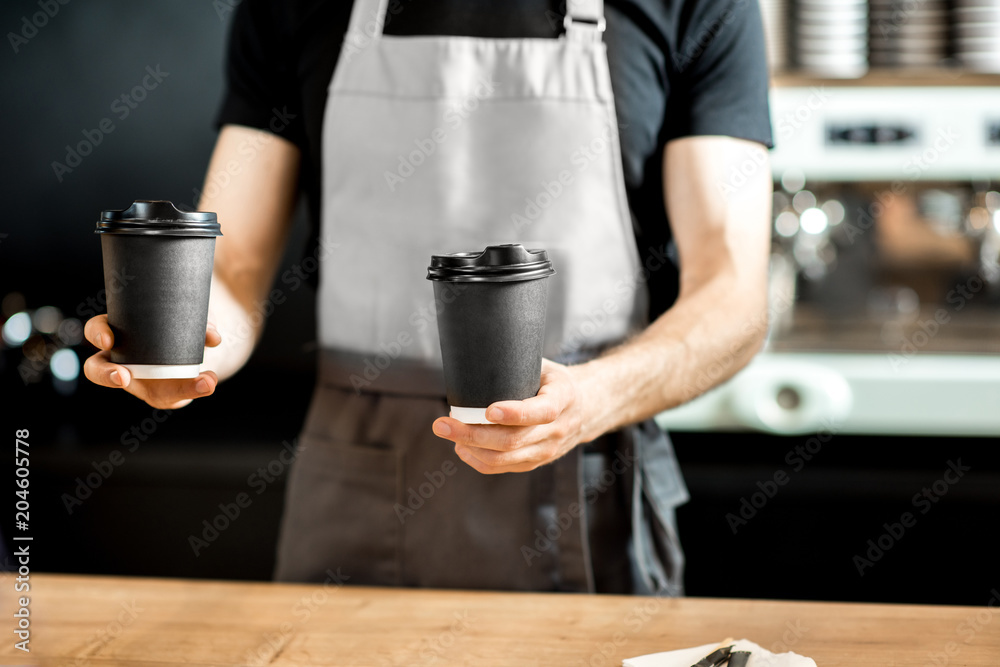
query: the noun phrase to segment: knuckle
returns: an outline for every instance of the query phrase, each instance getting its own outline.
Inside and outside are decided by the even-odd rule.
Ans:
[[[511,459],[510,455],[504,452],[493,452],[489,457],[489,465],[499,467],[509,465]]]
[[[507,433],[505,436],[501,446],[503,451],[509,451],[517,449],[521,447],[523,443],[523,437],[521,433],[517,432]]]
[[[465,461],[468,465],[477,471],[483,474],[489,474],[489,468],[485,464],[478,460],[474,457],[470,457]]]

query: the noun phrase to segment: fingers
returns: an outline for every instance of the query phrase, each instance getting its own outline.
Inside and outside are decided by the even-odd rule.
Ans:
[[[89,357],[84,363],[84,374],[91,381],[99,385],[112,388],[122,388],[155,408],[166,409],[174,409],[188,404],[195,398],[204,397],[213,394],[218,384],[218,377],[214,371],[206,371],[191,379],[134,380],[127,368],[109,361],[107,351],[103,351]]]
[[[432,426],[434,433],[439,436],[453,441],[457,444],[473,448],[480,448],[504,452],[535,444],[544,436],[535,426],[515,427],[496,425],[470,425],[449,417],[441,417],[434,422]]]
[[[109,351],[102,351],[88,358],[84,363],[84,374],[91,382],[105,387],[120,388],[128,387],[131,383],[131,375],[127,368],[109,361]]]
[[[106,314],[100,314],[87,321],[84,330],[85,338],[96,347],[102,350],[108,350],[112,348],[114,343],[114,335],[108,323]],[[221,335],[213,323],[209,322],[206,329],[205,343],[207,347],[215,347],[221,343]]]
[[[85,338],[93,345],[102,350],[108,350],[113,347],[114,337],[113,333],[107,322],[107,314],[102,314],[91,318],[85,323],[84,332]]]
[[[542,447],[537,445],[508,452],[496,452],[489,450],[465,447],[461,445],[455,445],[455,452],[466,463],[482,474],[498,474],[510,472],[527,472],[533,470],[547,461],[546,453]]]
[[[101,350],[84,361],[84,374],[92,383],[111,388],[122,388],[153,407],[161,409],[176,409],[191,403],[193,399],[213,395],[219,379],[214,371],[206,371],[191,379],[134,380],[126,367],[110,361],[109,352],[114,344],[114,335],[107,321],[107,315],[102,314],[88,320],[84,329],[86,339]],[[221,343],[221,335],[214,325],[209,323],[206,329],[205,343],[207,347],[215,347]]]
[[[569,368],[543,359],[540,390],[536,396],[522,401],[499,401],[489,406],[486,416],[491,424],[467,424],[449,417],[439,418],[431,425],[435,434],[454,442],[456,454],[466,463],[484,475],[508,472],[526,472],[557,459],[578,443],[579,417],[572,412],[575,401],[576,386]]]
[[[520,401],[503,401],[495,403],[487,410],[487,419],[495,424],[504,425],[534,425],[547,424],[556,420],[563,408],[561,397],[557,391],[550,391],[546,393],[540,393],[534,397]]]
[[[219,345],[222,339],[221,335],[215,325],[209,322],[207,326],[205,342],[207,347],[214,347]]]
[[[572,381],[565,367],[543,358],[540,388],[538,394],[534,397],[519,401],[502,401],[492,404],[487,411],[487,419],[495,424],[512,425],[533,425],[548,424],[555,421],[566,407],[572,387]]]
[[[205,371],[195,378],[187,379],[139,380],[133,382],[127,390],[154,408],[165,409],[175,409],[189,404],[193,399],[208,396],[214,392],[218,382],[217,375],[211,371]]]

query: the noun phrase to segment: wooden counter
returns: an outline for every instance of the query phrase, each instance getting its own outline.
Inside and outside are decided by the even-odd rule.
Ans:
[[[329,585],[297,585],[31,574],[31,654],[15,650],[12,629],[12,576],[3,579],[0,664],[104,666],[229,665],[541,665],[617,666],[626,657],[720,641],[723,637],[749,638],[766,648],[795,651],[814,658],[819,666],[955,665],[982,666],[1000,664],[1000,607],[947,607],[688,598],[683,599],[387,589]]]

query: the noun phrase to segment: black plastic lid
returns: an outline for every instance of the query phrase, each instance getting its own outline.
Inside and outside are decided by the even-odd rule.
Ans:
[[[547,277],[555,273],[546,251],[541,249],[526,249],[520,244],[508,244],[487,247],[484,251],[432,256],[427,278],[428,280],[461,282],[506,282],[532,280]]]
[[[222,235],[216,213],[199,211],[183,212],[177,209],[170,201],[158,200],[137,200],[126,210],[107,210],[102,212],[95,233],[103,234],[156,235],[198,237],[213,237]]]

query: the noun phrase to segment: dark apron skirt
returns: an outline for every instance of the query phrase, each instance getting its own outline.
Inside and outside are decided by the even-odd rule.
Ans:
[[[669,439],[652,420],[609,434],[573,450],[559,460],[530,472],[482,475],[455,456],[453,443],[433,435],[430,424],[449,410],[445,399],[419,387],[438,387],[441,383],[413,381],[420,376],[398,359],[379,378],[379,382],[358,392],[350,383],[351,371],[343,356],[324,351],[320,356],[317,386],[298,442],[287,488],[275,576],[280,581],[323,582],[339,570],[350,584],[504,590],[596,592],[682,595],[683,558],[673,510],[688,498]],[[390,393],[385,387],[403,387],[407,393]]]

